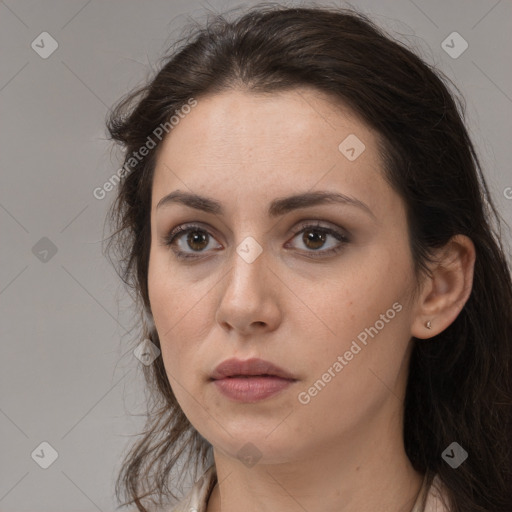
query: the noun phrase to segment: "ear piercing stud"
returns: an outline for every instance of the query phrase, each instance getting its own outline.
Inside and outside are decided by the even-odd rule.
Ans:
[[[430,320],[426,322],[425,326],[429,329],[431,329],[431,322]]]

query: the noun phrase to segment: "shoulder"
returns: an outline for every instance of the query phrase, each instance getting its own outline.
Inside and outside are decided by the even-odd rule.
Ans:
[[[184,498],[172,508],[169,512],[206,512],[207,503],[212,490],[217,480],[215,466],[211,465],[205,472],[196,482]]]

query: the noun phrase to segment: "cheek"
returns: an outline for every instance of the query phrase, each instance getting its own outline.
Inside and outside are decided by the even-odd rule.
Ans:
[[[202,300],[209,289],[203,283],[187,280],[183,272],[176,270],[176,265],[171,263],[171,256],[159,247],[151,255],[148,273],[148,291],[151,308],[159,334],[161,339],[178,338],[177,333],[194,325],[201,316],[201,310],[204,305]]]
[[[321,286],[317,284],[301,288],[301,297],[311,308],[297,313],[298,331],[303,333],[300,346],[302,360],[307,361],[308,381],[304,386],[305,390],[316,383],[321,390],[313,400],[326,406],[331,399],[355,410],[365,407],[365,397],[378,396],[380,392],[388,393],[386,386],[394,383],[400,370],[410,339],[406,302],[408,290],[405,262],[400,268],[404,269],[402,276],[397,276],[396,263],[390,258],[379,257],[379,265],[366,263],[366,271],[357,271],[345,276],[342,282],[326,282]],[[323,387],[322,375],[331,371],[325,378],[329,382]],[[318,289],[322,290],[321,300],[318,299]],[[340,355],[345,361],[339,362]]]
[[[170,273],[164,258],[153,253],[150,258],[150,262],[148,274],[148,293],[153,317],[160,341],[163,360],[168,373],[176,376],[179,369],[178,363],[185,355],[186,344],[182,342],[183,338],[179,330],[189,325],[190,321],[186,315],[188,296],[178,287],[176,282],[169,277],[173,273]]]
[[[184,392],[181,386],[193,393],[198,382],[194,378],[199,368],[204,371],[200,357],[205,351],[200,349],[201,344],[207,336],[212,316],[211,305],[211,284],[200,281],[195,282],[182,273],[177,272],[169,265],[169,256],[155,254],[150,261],[148,276],[148,292],[155,325],[159,336],[163,362],[171,385],[179,402]]]
[[[375,320],[366,326],[353,325],[355,336],[341,335],[332,342],[333,336],[319,340],[318,346],[302,353],[304,360],[310,360],[307,377],[294,396],[296,419],[301,418],[300,422],[293,422],[294,428],[300,433],[307,436],[310,431],[320,425],[326,437],[335,436],[370,423],[385,403],[395,404],[399,398],[405,352],[407,347],[407,333],[400,315],[403,309],[381,329],[378,334],[368,335],[366,345],[357,340],[357,334],[362,333],[366,334],[365,327],[370,328],[375,324]]]

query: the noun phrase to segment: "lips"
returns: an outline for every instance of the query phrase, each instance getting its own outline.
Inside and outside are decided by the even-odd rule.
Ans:
[[[296,380],[292,374],[268,361],[256,358],[249,359],[244,361],[235,358],[231,358],[223,362],[217,366],[210,376],[212,380],[216,380],[228,378],[241,377],[252,377],[256,376],[265,377],[276,377],[288,380]]]
[[[229,359],[218,365],[212,374],[210,381],[221,393],[232,401],[248,403],[258,402],[272,397],[282,392],[293,385],[297,380],[292,374],[269,362],[255,358],[247,360]]]

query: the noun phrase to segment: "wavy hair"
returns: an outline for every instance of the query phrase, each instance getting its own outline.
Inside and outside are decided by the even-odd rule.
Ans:
[[[510,512],[512,508],[511,490],[512,328],[512,288],[510,268],[502,245],[501,218],[493,203],[477,155],[465,125],[465,102],[449,79],[357,10],[331,7],[289,7],[273,4],[260,4],[230,21],[225,15],[210,16],[205,24],[193,26],[162,59],[161,67],[146,84],[121,99],[108,114],[107,125],[110,138],[123,147],[125,171],[107,217],[113,228],[105,251],[134,299],[141,318],[140,340],[147,337],[160,349],[158,332],[144,321],[150,310],[147,281],[150,246],[150,212],[153,175],[159,142],[143,159],[131,158],[158,126],[164,124],[191,99],[232,89],[259,92],[273,92],[309,86],[348,107],[379,134],[384,176],[406,204],[409,242],[418,280],[428,274],[428,263],[433,261],[434,250],[445,245],[455,234],[467,235],[477,250],[471,294],[455,321],[440,334],[425,340],[414,339],[404,407],[404,446],[414,469],[428,476],[429,484],[436,473],[446,488],[451,512]],[[192,465],[196,475],[211,460],[212,447],[191,425],[173,395],[161,357],[143,370],[149,396],[145,429],[124,460],[116,482],[116,496],[121,505],[135,504],[140,512],[148,512],[146,501],[174,496],[175,483],[171,473],[182,459]],[[441,457],[443,450],[455,440],[470,454],[463,464],[453,470]]]

